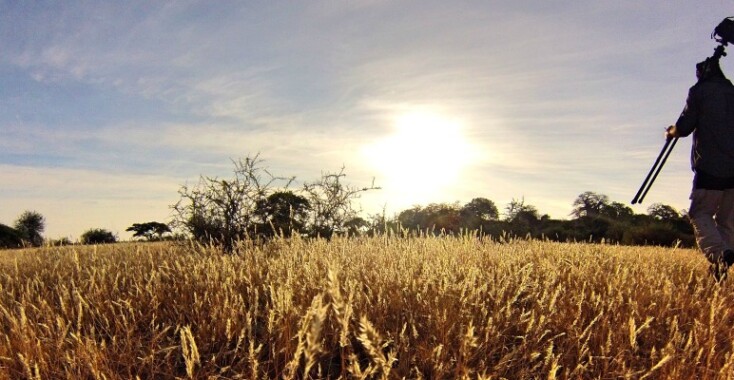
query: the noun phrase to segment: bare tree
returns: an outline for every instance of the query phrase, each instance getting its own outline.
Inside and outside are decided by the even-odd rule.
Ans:
[[[247,157],[234,162],[234,177],[228,180],[202,176],[197,184],[193,186],[183,185],[179,191],[180,199],[172,208],[174,212],[173,225],[189,232],[196,240],[213,243],[222,247],[225,252],[232,252],[236,242],[256,233],[255,227],[260,221],[256,212],[258,204],[269,197],[276,182],[284,181],[286,189],[294,178],[275,177],[263,167],[258,154],[253,157]]]
[[[348,228],[347,223],[358,215],[352,202],[359,197],[361,193],[380,188],[374,186],[374,181],[369,187],[357,188],[345,184],[341,181],[346,175],[343,167],[338,173],[324,173],[318,181],[304,184],[302,190],[310,205],[311,209],[309,228],[311,235],[329,238],[336,233],[346,232]]]

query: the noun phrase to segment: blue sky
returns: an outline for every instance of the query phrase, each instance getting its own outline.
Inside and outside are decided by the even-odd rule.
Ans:
[[[734,8],[726,1],[395,1],[367,0],[363,1],[252,1],[0,2],[0,223],[11,224],[25,210],[37,210],[47,218],[46,237],[77,237],[88,228],[104,227],[127,239],[124,229],[135,222],[167,221],[180,185],[197,181],[199,175],[227,177],[232,172],[231,160],[257,153],[275,173],[310,181],[344,166],[350,183],[358,187],[374,182],[383,188],[361,198],[364,215],[385,209],[390,213],[427,202],[467,202],[475,197],[491,198],[501,209],[513,199],[522,199],[554,218],[568,219],[574,199],[585,190],[608,195],[614,201],[629,203],[661,148],[664,128],[676,120],[695,77],[694,64],[711,55],[716,44],[708,35]],[[687,209],[691,178],[688,160],[690,140],[681,140],[643,205],[633,209],[641,214],[654,201]],[[723,58],[723,71],[733,73],[734,63]]]

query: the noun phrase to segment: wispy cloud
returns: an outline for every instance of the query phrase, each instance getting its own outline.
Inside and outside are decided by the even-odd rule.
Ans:
[[[67,189],[81,211],[83,197],[115,200],[115,189],[145,188],[144,192],[127,191],[134,195],[174,193],[180,183],[199,174],[228,175],[230,159],[259,152],[280,173],[307,179],[344,165],[357,183],[386,177],[357,153],[392,133],[396,116],[424,107],[463,122],[466,137],[483,155],[462,171],[462,179],[446,190],[444,201],[465,200],[481,195],[502,203],[521,196],[552,216],[565,217],[575,196],[589,189],[623,201],[634,190],[660,146],[662,128],[676,118],[693,77],[692,64],[710,54],[714,45],[706,43],[709,32],[720,19],[723,5],[712,1],[682,6],[663,1],[590,3],[576,0],[532,3],[435,1],[265,2],[184,2],[66,3],[52,4],[5,2],[0,4],[0,85],[0,161],[3,183],[16,183],[2,191],[0,222],[14,215],[6,205],[61,204],[58,195],[36,189]],[[675,181],[689,177],[683,146],[659,182],[659,199],[683,207],[688,189]],[[400,189],[365,195],[367,203],[387,205]],[[74,185],[64,182],[71,177],[84,179]],[[151,178],[162,187],[146,187]]]

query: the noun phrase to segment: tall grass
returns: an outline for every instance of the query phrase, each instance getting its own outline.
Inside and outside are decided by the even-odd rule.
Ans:
[[[264,247],[242,246],[236,255],[224,255],[211,248],[157,244],[49,248],[21,253],[0,261],[0,379],[259,379],[263,378],[426,379],[723,379],[734,378],[734,299],[731,284],[715,285],[708,275],[704,258],[690,250],[526,241],[499,243],[467,237],[405,238],[380,237],[325,241],[281,240]]]

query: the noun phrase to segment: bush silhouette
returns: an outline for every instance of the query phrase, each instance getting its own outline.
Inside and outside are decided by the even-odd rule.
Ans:
[[[118,242],[116,236],[111,232],[107,230],[99,228],[95,228],[87,231],[81,235],[80,240],[81,244],[105,244]]]
[[[645,225],[631,228],[624,232],[622,243],[633,245],[658,245],[669,246],[673,245],[680,240],[680,235],[670,224],[656,223],[653,223]]]
[[[0,248],[18,248],[22,246],[22,239],[19,233],[14,229],[10,227],[0,223]]]

